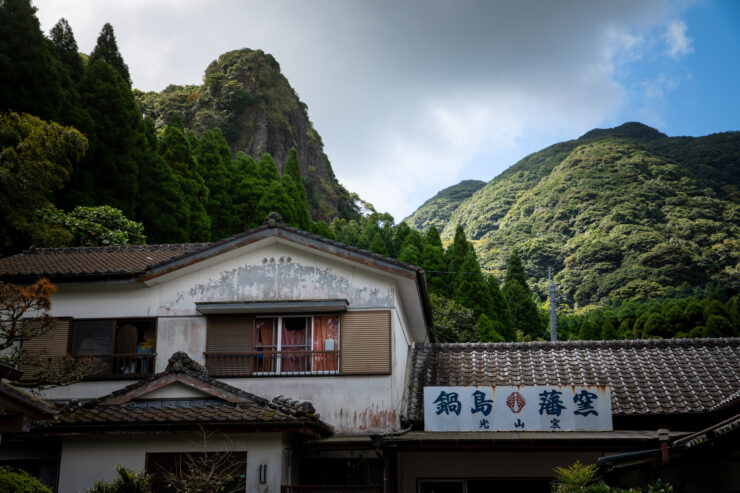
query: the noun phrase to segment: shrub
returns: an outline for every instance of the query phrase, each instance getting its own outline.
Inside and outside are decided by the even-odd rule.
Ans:
[[[117,465],[116,470],[118,477],[110,483],[102,481],[96,482],[92,488],[86,491],[86,493],[151,493],[150,480],[150,476],[143,472],[138,472],[125,468],[121,465]]]
[[[0,493],[51,493],[50,489],[41,483],[38,479],[26,472],[21,470],[15,470],[9,467],[0,466]]]

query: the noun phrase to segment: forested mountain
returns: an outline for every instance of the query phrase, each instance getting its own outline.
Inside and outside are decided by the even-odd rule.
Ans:
[[[233,153],[242,151],[251,156],[260,156],[268,152],[275,159],[281,173],[291,148],[295,148],[304,179],[310,214],[316,220],[330,221],[335,217],[356,217],[354,198],[336,179],[323,148],[322,139],[309,120],[307,105],[300,100],[296,92],[282,74],[278,62],[270,55],[258,50],[242,49],[225,53],[206,68],[202,86],[181,86],[171,85],[160,93],[135,91],[136,98],[143,112],[154,119],[158,129],[163,129],[172,113],[182,114],[184,126],[192,130],[199,137],[209,130],[219,127]]]
[[[482,267],[500,278],[511,251],[518,250],[535,293],[545,299],[547,269],[552,268],[565,302],[576,307],[596,303],[603,304],[664,295],[669,288],[704,285],[711,282],[737,283],[740,273],[740,132],[729,132],[700,137],[668,137],[656,130],[638,123],[628,123],[612,129],[590,131],[578,139],[556,144],[526,157],[492,180],[457,207],[442,231],[443,240],[451,238],[460,224],[476,248]]]
[[[90,55],[80,54],[71,26],[62,18],[45,37],[30,0],[4,0],[0,4],[0,255],[12,254],[31,246],[52,246],[114,244],[131,242],[172,243],[217,240],[261,224],[268,212],[279,212],[287,224],[319,233],[330,227],[320,219],[360,219],[359,198],[340,186],[322,149],[321,139],[309,122],[306,108],[281,74],[276,60],[260,51],[243,50],[226,53],[208,67],[202,87],[171,87],[161,95],[134,91],[128,68],[118,49],[113,26],[105,23]]]
[[[443,229],[456,209],[466,200],[487,183],[479,180],[464,180],[457,184],[446,188],[437,193],[435,196],[425,202],[410,216],[403,220],[414,229],[422,231],[427,231],[429,227],[434,226],[439,229]]]

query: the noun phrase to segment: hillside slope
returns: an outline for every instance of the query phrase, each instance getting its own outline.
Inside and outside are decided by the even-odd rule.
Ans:
[[[483,267],[501,277],[510,251],[515,248],[520,252],[536,292],[545,297],[547,267],[552,268],[566,302],[579,306],[661,295],[669,287],[705,284],[712,281],[737,282],[740,274],[740,132],[730,132],[695,138],[688,137],[670,138],[652,128],[636,123],[629,123],[613,129],[594,130],[575,140],[556,144],[526,157],[477,191],[455,210],[442,233],[450,239],[457,224],[462,224],[469,238],[474,242]]]
[[[278,62],[270,55],[258,50],[242,49],[225,53],[209,65],[200,86],[170,86],[160,93],[136,91],[137,100],[143,112],[154,119],[159,128],[164,127],[170,114],[175,111],[181,113],[185,125],[199,136],[208,130],[219,127],[233,152],[242,151],[258,159],[264,152],[272,155],[281,172],[291,148],[296,147],[312,219],[330,221],[335,217],[356,218],[358,213],[353,196],[337,181],[323,147],[323,143],[308,117],[307,106],[302,102],[281,72]]]
[[[411,215],[404,220],[409,226],[415,229],[426,232],[432,225],[441,231],[445,226],[454,212],[460,205],[463,202],[469,198],[477,191],[483,187],[487,183],[477,180],[465,180],[457,184],[439,191],[435,196],[425,202]]]

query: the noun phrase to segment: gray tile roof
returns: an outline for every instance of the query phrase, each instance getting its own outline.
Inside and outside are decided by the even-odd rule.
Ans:
[[[145,272],[149,266],[199,249],[208,244],[192,244],[146,245],[97,247],[53,248],[32,249],[17,255],[0,259],[0,278],[12,278],[46,277],[51,278],[134,277]]]
[[[683,339],[661,340],[535,342],[527,343],[424,344],[413,347],[407,411],[408,420],[423,422],[423,386],[518,385],[608,385],[611,389],[613,414],[630,416],[705,412],[740,391],[740,338],[718,339]]]
[[[242,390],[208,376],[205,368],[195,362],[184,352],[176,352],[169,360],[167,370],[90,401],[64,403],[59,410],[60,417],[56,422],[39,425],[36,431],[63,433],[168,426],[228,425],[236,427],[261,428],[270,427],[323,436],[331,435],[332,429],[322,421],[310,402],[301,402],[280,396],[271,401]],[[184,375],[203,384],[198,390],[207,390],[213,397],[190,399],[140,399],[146,392],[162,387],[156,383],[166,384],[172,381],[166,377],[173,375]]]

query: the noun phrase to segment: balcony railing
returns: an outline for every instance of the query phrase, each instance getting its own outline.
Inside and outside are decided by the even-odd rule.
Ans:
[[[355,485],[323,486],[303,486],[283,485],[281,488],[281,493],[382,493],[382,487],[378,485],[361,486]]]
[[[84,378],[87,380],[100,380],[139,379],[152,375],[154,372],[156,353],[119,353],[115,354],[89,354],[75,355],[74,358],[93,358],[94,366],[95,370]]]
[[[210,375],[216,377],[236,377],[286,375],[326,375],[337,374],[339,370],[340,351],[288,349],[281,351],[225,352],[205,352],[206,367]]]

